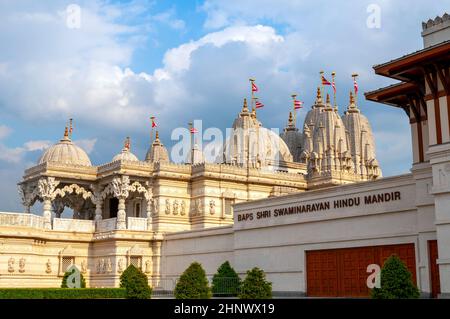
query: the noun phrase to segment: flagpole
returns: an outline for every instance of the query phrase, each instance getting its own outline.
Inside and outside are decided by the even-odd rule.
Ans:
[[[324,87],[323,80],[324,76],[324,72],[323,70],[319,72],[321,76],[321,80],[320,78],[321,84],[321,95],[323,98],[324,94]]]
[[[357,73],[354,73],[353,72],[352,77],[354,81],[354,91],[355,105],[357,105],[357,91],[355,87],[356,79],[358,76],[358,74]]]
[[[194,157],[193,150],[193,135],[192,130],[193,126],[193,122],[190,122],[188,123],[190,136],[191,152],[191,160],[190,158],[191,164],[193,164],[193,155]]]
[[[297,94],[292,94],[291,96],[293,99],[293,106],[294,122],[294,127],[296,127],[296,113],[295,102]]]
[[[332,79],[333,93],[333,104],[336,108],[336,99],[335,78],[336,72],[333,71],[331,74],[332,75]]]
[[[250,78],[249,80],[251,85],[251,99],[252,113],[254,110],[256,115],[255,100],[253,88],[255,80],[254,78]]]
[[[70,133],[69,137],[70,135],[70,139],[72,139],[73,125],[73,120],[71,117],[69,120],[70,122],[69,135]]]
[[[150,145],[152,145],[153,141],[154,125],[154,121],[155,117],[153,116],[151,116],[151,126],[150,141]]]

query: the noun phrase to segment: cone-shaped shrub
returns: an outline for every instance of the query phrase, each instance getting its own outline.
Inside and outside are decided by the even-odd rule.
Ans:
[[[264,271],[256,267],[246,272],[248,273],[241,285],[240,290],[238,297],[242,299],[265,299],[272,298],[272,283],[268,282],[265,275]]]
[[[73,270],[67,271],[65,272],[62,280],[61,287],[62,288],[68,288],[67,284],[67,280],[70,275],[75,272],[75,269],[71,269]],[[86,288],[86,283],[84,278],[82,274],[80,272],[80,288]]]
[[[151,299],[152,290],[148,283],[148,277],[141,270],[137,268],[133,265],[129,265],[125,271],[122,274],[120,278],[120,287],[126,289],[126,295],[128,299]]]
[[[205,271],[199,263],[194,262],[186,269],[180,277],[177,283],[175,288],[174,293],[176,299],[208,299],[211,297],[211,293]]]
[[[213,276],[212,283],[212,291],[214,295],[220,297],[235,296],[239,293],[239,289],[241,281],[238,275],[232,267],[228,261],[226,261],[218,268],[217,273]]]
[[[371,297],[377,299],[395,299],[418,298],[420,295],[418,288],[414,285],[411,273],[406,266],[398,256],[392,255],[385,262],[381,270],[381,288],[374,288],[371,292]]]

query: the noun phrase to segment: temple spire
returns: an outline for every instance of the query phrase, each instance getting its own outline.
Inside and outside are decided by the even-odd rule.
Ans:
[[[70,140],[68,131],[68,127],[66,124],[65,128],[63,140]]]
[[[131,140],[130,142],[130,137],[126,137],[125,141],[124,142],[124,149],[126,150],[130,150],[130,146]]]
[[[248,115],[249,112],[248,107],[247,100],[248,99],[244,98],[243,106],[242,108],[241,115]]]
[[[322,96],[320,87],[317,88],[316,101],[316,105],[318,105],[322,104]]]

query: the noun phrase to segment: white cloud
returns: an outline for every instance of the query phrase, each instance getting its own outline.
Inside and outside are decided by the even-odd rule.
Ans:
[[[80,147],[88,154],[90,154],[93,150],[97,141],[97,138],[92,138],[94,139],[85,139],[75,140],[74,143],[75,144]]]
[[[10,163],[18,163],[22,160],[24,152],[24,148],[20,147],[13,148],[9,148],[6,146],[0,143],[0,161],[2,161]]]
[[[164,12],[158,14],[153,17],[154,20],[161,23],[166,25],[173,29],[177,30],[181,30],[185,29],[185,23],[183,20],[176,18],[175,14],[176,14],[174,8],[172,8]]]
[[[10,134],[11,130],[8,126],[2,125],[0,125],[0,140],[6,137]]]
[[[230,27],[217,32],[210,33],[198,40],[183,44],[176,48],[171,49],[164,55],[164,66],[166,71],[175,72],[185,71],[189,69],[191,60],[191,56],[193,52],[204,46],[211,45],[219,48],[231,42],[241,42],[254,47],[256,55],[258,50],[262,50],[264,47],[272,42],[282,42],[284,37],[277,35],[274,29],[270,27],[259,25],[255,26],[240,26]]]
[[[52,142],[48,140],[34,140],[24,143],[24,147],[26,151],[31,151],[29,152],[38,151],[42,151],[48,148],[52,145]]]

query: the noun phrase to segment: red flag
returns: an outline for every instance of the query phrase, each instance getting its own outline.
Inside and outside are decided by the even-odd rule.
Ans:
[[[257,108],[261,108],[265,105],[261,103],[262,102],[256,101],[255,103],[255,107]]]
[[[195,128],[193,126],[190,130],[190,133],[193,134],[198,133],[198,130]]]
[[[355,94],[357,94],[358,90],[358,85],[356,81],[356,78],[354,78],[354,86]]]
[[[322,74],[321,80],[322,78],[322,85],[331,85],[331,83],[327,80],[326,79]]]
[[[303,102],[301,101],[295,100],[294,103],[294,109],[299,109],[303,107]]]
[[[157,127],[157,125],[155,121],[155,117],[152,117],[150,118],[152,123],[152,128]]]
[[[257,92],[258,90],[258,88],[254,82],[250,83],[252,84],[252,92]]]

